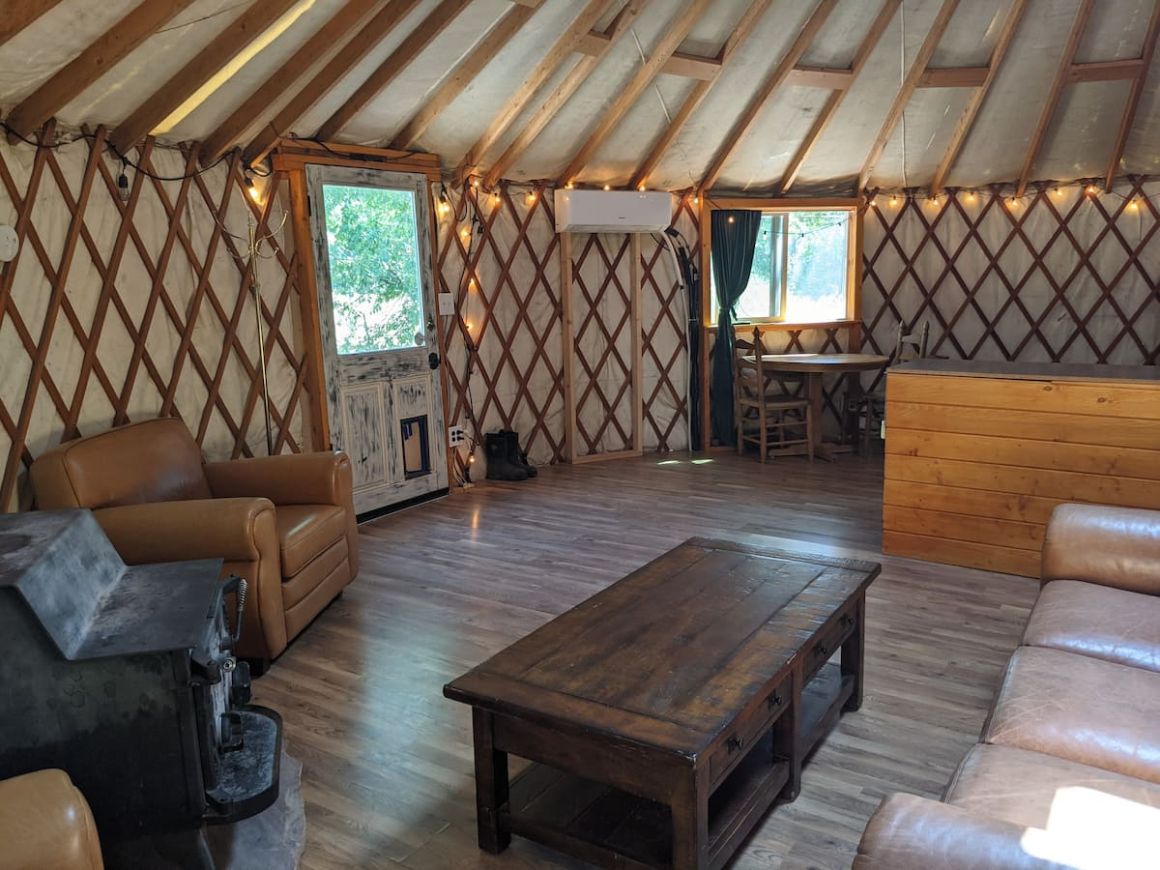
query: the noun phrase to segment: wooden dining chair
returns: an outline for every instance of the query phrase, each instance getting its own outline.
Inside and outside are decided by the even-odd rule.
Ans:
[[[881,389],[873,392],[850,396],[847,401],[847,413],[853,415],[852,425],[856,440],[861,442],[861,452],[865,455],[869,454],[872,436],[875,431],[880,431],[885,415],[885,382],[883,378]],[[928,358],[929,348],[930,324],[924,321],[917,330],[907,332],[905,323],[899,322],[894,351],[891,357],[892,365]]]
[[[814,424],[811,405],[808,399],[786,393],[776,375],[764,368],[762,359],[764,351],[759,330],[755,329],[752,342],[739,338],[734,340],[734,407],[738,454],[744,453],[746,443],[757,444],[762,464],[771,455],[794,453],[801,454],[801,444],[812,463]]]

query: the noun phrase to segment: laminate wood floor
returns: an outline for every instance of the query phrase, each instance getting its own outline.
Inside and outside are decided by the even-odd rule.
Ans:
[[[547,468],[531,482],[487,485],[363,525],[361,575],[255,684],[255,700],[283,713],[288,751],[302,761],[308,837],[303,868],[574,868],[582,865],[517,837],[503,856],[487,856],[476,849],[470,710],[441,697],[442,684],[689,536],[712,535],[874,559],[885,567],[867,596],[866,700],[860,711],[846,715],[806,767],[800,799],[774,809],[732,864],[737,868],[848,868],[866,821],[884,795],[897,790],[939,797],[960,757],[976,740],[1006,661],[1016,645],[1038,587],[1027,579],[881,556],[882,459],[847,457],[833,464],[790,458],[766,464],[721,453],[708,462],[651,457],[575,467]]]

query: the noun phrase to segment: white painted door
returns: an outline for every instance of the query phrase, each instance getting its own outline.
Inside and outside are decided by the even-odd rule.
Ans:
[[[438,367],[428,188],[423,175],[339,167],[312,166],[307,169],[332,446],[347,452],[353,464],[355,512],[363,514],[447,488],[446,443]]]

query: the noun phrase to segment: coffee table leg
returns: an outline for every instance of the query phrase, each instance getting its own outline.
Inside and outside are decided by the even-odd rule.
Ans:
[[[799,665],[793,670],[791,677],[790,706],[773,725],[773,748],[775,760],[786,762],[789,766],[789,776],[780,798],[792,802],[799,795],[801,786],[802,755],[800,749],[800,720],[802,679]]]
[[[859,709],[863,701],[865,617],[865,598],[862,594],[855,605],[855,624],[852,635],[841,646],[841,671],[843,676],[850,675],[854,677],[854,688],[850,697],[843,707],[843,711],[855,711]]]
[[[680,783],[670,805],[673,828],[673,870],[703,870],[708,867],[708,783],[704,781],[701,772],[694,768]]]
[[[478,838],[480,848],[491,853],[500,853],[510,844],[511,834],[500,826],[500,811],[509,803],[508,761],[506,752],[497,751],[494,747],[493,715],[489,712],[473,707],[473,720]]]

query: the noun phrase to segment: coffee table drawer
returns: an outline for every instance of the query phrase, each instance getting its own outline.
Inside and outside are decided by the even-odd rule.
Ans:
[[[855,607],[847,607],[838,613],[835,620],[803,647],[803,679],[807,682],[830,658],[852,634],[856,623]]]
[[[749,751],[760,739],[784,711],[790,708],[791,681],[787,678],[773,690],[763,695],[759,704],[741,715],[728,731],[725,741],[712,752],[709,758],[710,787],[717,785]]]

